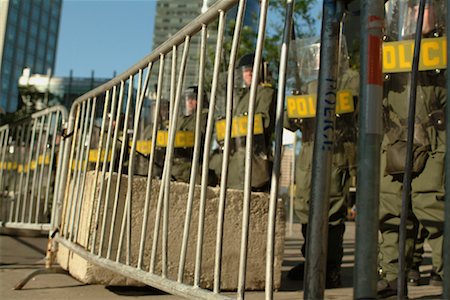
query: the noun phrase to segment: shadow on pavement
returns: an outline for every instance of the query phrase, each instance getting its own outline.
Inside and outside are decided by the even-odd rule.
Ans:
[[[140,287],[126,286],[106,286],[105,288],[111,292],[121,296],[139,296],[160,295],[169,295],[165,292],[149,286]]]

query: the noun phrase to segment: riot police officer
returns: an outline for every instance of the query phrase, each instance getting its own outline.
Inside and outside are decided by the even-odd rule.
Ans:
[[[242,75],[242,85],[236,88],[234,97],[233,116],[233,123],[231,149],[229,160],[228,187],[236,189],[243,189],[244,182],[245,142],[247,131],[246,122],[247,118],[250,93],[250,87],[253,76],[258,76],[258,82],[255,107],[254,145],[252,153],[252,164],[251,186],[253,191],[268,191],[269,187],[271,171],[271,142],[274,126],[275,92],[271,85],[267,83],[261,74],[254,74],[253,70],[254,58],[254,52],[241,57],[236,70]],[[216,123],[216,136],[219,144],[223,144],[225,132],[225,119],[219,119]],[[222,152],[212,158],[210,166],[215,172],[218,178],[220,177]]]
[[[426,5],[422,30],[422,62],[419,68],[415,124],[413,177],[411,187],[410,213],[408,217],[406,255],[410,257],[413,246],[413,239],[416,235],[411,233],[414,216],[428,232],[427,240],[432,249],[432,259],[436,274],[442,276],[443,270],[442,255],[444,211],[444,189],[445,129],[444,114],[446,102],[445,75],[442,69],[447,66],[436,64],[443,47],[442,36],[445,31],[445,14],[447,1],[443,0],[429,0]],[[381,298],[397,294],[398,259],[399,253],[398,248],[403,176],[406,153],[405,149],[409,100],[410,96],[412,51],[406,51],[400,56],[395,55],[399,49],[412,49],[412,42],[415,33],[418,7],[417,0],[389,0],[386,4],[386,32],[383,59],[385,76],[383,105],[385,118],[385,132],[382,146],[381,165],[380,224],[381,238],[379,242],[379,260],[382,278],[378,285],[378,293]],[[430,59],[429,43],[433,45],[433,60]],[[405,62],[409,62],[409,66],[404,68]],[[386,50],[395,50],[388,54]]]
[[[351,173],[355,173],[356,131],[354,124],[356,124],[356,102],[359,89],[359,73],[349,68],[349,64],[345,40],[342,35],[339,64],[338,89],[336,109],[336,140],[333,155],[331,178],[329,221],[328,248],[326,279],[326,288],[335,288],[341,286],[341,268],[343,253],[343,239],[347,210],[346,206]],[[296,159],[296,168],[295,173],[296,189],[294,210],[302,225],[302,233],[305,240],[301,250],[305,257],[306,251],[307,230],[311,187],[312,164],[315,123],[315,96],[317,89],[320,60],[320,44],[318,38],[302,39],[302,45],[299,52],[299,75],[300,83],[296,83],[297,87],[292,96],[287,97],[287,108],[285,120],[285,127],[293,131],[300,130],[302,135],[300,152]],[[303,280],[304,266],[301,262],[289,271],[288,278],[292,280]]]
[[[194,143],[195,139],[195,129],[196,119],[197,101],[199,93],[198,86],[190,86],[185,90],[184,95],[185,104],[182,115],[178,117],[174,147],[175,147],[171,177],[175,180],[188,183],[190,179]],[[206,129],[206,123],[208,111],[208,102],[206,98],[206,93],[203,93],[203,102],[204,104],[200,116],[200,124],[202,140]]]

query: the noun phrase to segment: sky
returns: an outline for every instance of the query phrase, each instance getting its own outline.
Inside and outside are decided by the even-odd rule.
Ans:
[[[55,70],[55,75],[67,77],[73,69],[73,77],[90,77],[93,69],[96,78],[111,78],[115,70],[117,75],[125,71],[151,52],[155,12],[156,8],[156,0],[63,0],[61,20]]]

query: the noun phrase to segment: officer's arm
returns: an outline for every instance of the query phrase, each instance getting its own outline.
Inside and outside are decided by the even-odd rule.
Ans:
[[[255,109],[255,113],[258,113],[262,115],[264,126],[264,128],[268,128],[271,124],[271,117],[273,114],[273,109],[275,102],[275,91],[271,88],[262,88],[258,90],[257,101]]]

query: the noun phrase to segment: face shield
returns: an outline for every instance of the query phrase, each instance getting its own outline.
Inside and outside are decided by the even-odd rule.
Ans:
[[[295,90],[299,91],[303,94],[311,94],[316,93],[318,77],[319,77],[320,61],[320,37],[314,37],[312,38],[300,39],[296,46],[297,50],[292,57],[297,60],[293,66],[292,61],[288,67],[288,86]],[[339,72],[338,77],[349,69],[349,63],[347,45],[344,36],[340,40],[340,47],[338,63],[339,63]],[[291,52],[296,50],[292,48]]]
[[[386,39],[389,41],[397,41],[413,39],[416,31],[419,6],[419,0],[389,0],[385,5]],[[422,28],[422,35],[425,37],[436,37],[444,35],[446,22],[445,18],[446,6],[446,0],[427,0],[425,5],[423,25]]]

